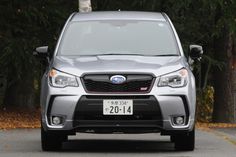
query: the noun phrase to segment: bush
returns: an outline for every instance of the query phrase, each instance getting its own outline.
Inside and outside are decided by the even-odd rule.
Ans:
[[[200,122],[211,122],[212,120],[213,107],[214,101],[214,88],[212,86],[208,86],[204,89],[201,89],[203,90],[197,92],[197,111],[196,113],[197,117],[197,121]]]

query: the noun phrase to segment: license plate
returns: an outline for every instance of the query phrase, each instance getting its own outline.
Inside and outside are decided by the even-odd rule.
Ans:
[[[117,99],[119,100],[103,100],[103,115],[133,115],[133,100],[121,100]]]

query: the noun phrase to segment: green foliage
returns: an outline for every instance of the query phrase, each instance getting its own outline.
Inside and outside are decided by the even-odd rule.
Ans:
[[[62,0],[58,1],[48,1],[40,0],[36,1],[24,0],[15,0],[11,1],[3,0],[0,4],[0,14],[2,18],[0,25],[1,30],[0,35],[0,47],[1,51],[0,56],[1,72],[8,75],[9,81],[24,80],[25,73],[30,73],[34,74],[34,70],[38,70],[37,65],[32,55],[34,48],[41,45],[53,45],[57,38],[59,32],[62,27],[64,22],[67,17],[74,10],[68,11],[73,5],[69,5]]]
[[[39,80],[41,76],[41,70],[42,68],[39,62],[32,55],[32,53],[36,47],[43,45],[49,45],[53,46],[57,39],[59,33],[66,19],[73,11],[77,9],[77,2],[72,3],[68,3],[64,0],[51,1],[39,0],[35,1],[29,0],[1,0],[0,5],[0,50],[0,71],[7,79],[8,84],[7,85],[8,89],[14,90],[14,92],[7,90],[10,100],[17,93],[18,96],[22,95],[33,94],[31,90],[35,79]],[[20,100],[16,100],[16,103],[20,102]]]

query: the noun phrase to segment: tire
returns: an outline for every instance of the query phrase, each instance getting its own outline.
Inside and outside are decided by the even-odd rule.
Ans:
[[[68,139],[68,136],[66,135],[57,134],[45,131],[41,125],[41,146],[43,151],[57,151],[61,150],[62,146],[62,143]]]
[[[187,133],[175,135],[172,135],[175,137],[173,137],[175,145],[175,150],[180,151],[193,151],[195,147],[195,129],[193,129],[193,130]]]

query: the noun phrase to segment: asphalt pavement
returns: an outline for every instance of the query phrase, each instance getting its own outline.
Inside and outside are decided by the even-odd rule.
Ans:
[[[131,156],[140,157],[150,157],[154,156],[167,157],[236,157],[236,140],[234,137],[236,134],[236,129],[227,130],[212,130],[206,131],[196,130],[196,149],[192,152],[178,152],[174,150],[174,144],[171,143],[168,136],[161,136],[158,134],[107,134],[77,134],[77,136],[71,136],[69,142],[63,143],[63,151],[57,152],[44,152],[41,150],[40,139],[40,129],[15,129],[17,130],[0,131],[0,157],[63,157],[61,156],[70,157],[133,157]]]

